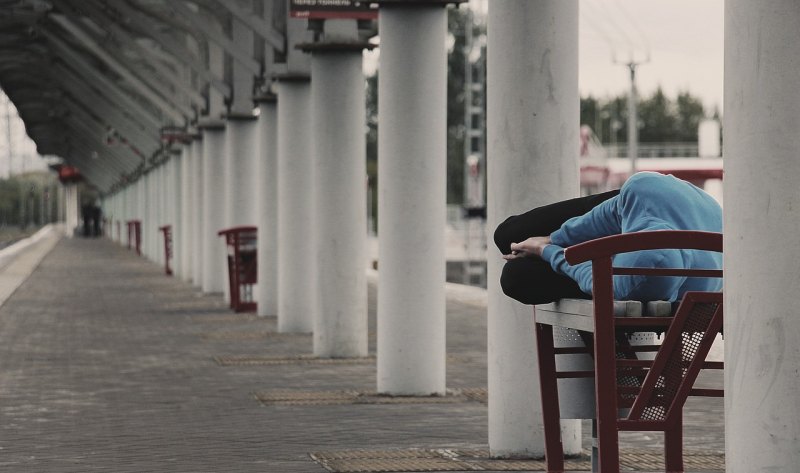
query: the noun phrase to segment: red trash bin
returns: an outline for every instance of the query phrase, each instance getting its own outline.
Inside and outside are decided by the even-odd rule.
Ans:
[[[217,235],[226,237],[230,296],[230,307],[236,312],[251,312],[256,311],[257,305],[253,298],[254,294],[254,287],[257,282],[257,229],[253,226],[240,226],[219,231]]]
[[[171,268],[170,263],[172,256],[172,236],[171,225],[165,225],[160,227],[159,226],[159,231],[163,232],[164,238],[165,251],[164,255],[165,261],[165,273],[168,275],[173,275],[173,272]]]
[[[127,220],[128,238],[128,249],[131,249],[132,244],[135,243],[135,247],[137,254],[141,256],[141,220]]]

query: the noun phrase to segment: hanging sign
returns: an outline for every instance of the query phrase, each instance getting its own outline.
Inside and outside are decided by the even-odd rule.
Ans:
[[[296,18],[321,19],[375,19],[378,15],[377,5],[368,1],[348,0],[290,0],[290,16]]]

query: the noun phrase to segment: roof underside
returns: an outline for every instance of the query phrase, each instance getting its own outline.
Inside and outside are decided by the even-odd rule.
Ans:
[[[173,138],[187,132],[203,115],[218,119],[231,103],[235,84],[246,84],[248,100],[265,81],[285,59],[286,29],[285,1],[279,0],[0,0],[0,86],[14,103],[40,155],[57,155],[76,168],[103,194],[133,180],[169,154]],[[248,36],[240,34],[244,24]],[[245,73],[250,82],[240,80]]]

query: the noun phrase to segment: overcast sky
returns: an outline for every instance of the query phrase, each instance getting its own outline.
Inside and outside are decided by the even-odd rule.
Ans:
[[[723,0],[580,0],[580,87],[582,95],[590,94],[603,97],[625,93],[629,87],[628,70],[624,65],[613,65],[614,52],[619,62],[629,62],[631,50],[636,61],[645,60],[649,50],[649,61],[637,68],[637,84],[641,95],[649,95],[660,85],[668,96],[673,97],[680,91],[686,90],[701,98],[710,112],[715,105],[722,109],[723,71]]]
[[[688,91],[702,99],[709,113],[717,106],[722,109],[723,45],[723,0],[580,0],[580,89],[582,95],[592,94],[597,97],[607,97],[627,93],[629,86],[629,71],[623,64],[614,64],[614,58],[621,63],[629,62],[632,54],[635,61],[648,61],[637,68],[637,85],[641,96],[647,96],[653,93],[659,85],[669,97],[674,98],[679,91]],[[374,69],[379,49],[366,55],[365,70],[369,73]],[[480,2],[485,6],[489,0],[471,0],[471,4],[477,8]]]

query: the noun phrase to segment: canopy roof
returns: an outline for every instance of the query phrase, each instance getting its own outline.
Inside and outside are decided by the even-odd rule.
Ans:
[[[308,74],[308,57],[293,46],[314,39],[307,20],[287,19],[286,0],[0,0],[0,86],[14,103],[40,155],[57,155],[76,168],[102,193],[108,193],[132,181],[175,151],[172,143],[190,136],[202,121],[219,119],[229,113],[252,113],[252,97],[268,92],[271,79],[280,74]],[[362,22],[365,31],[373,27],[371,22]]]

